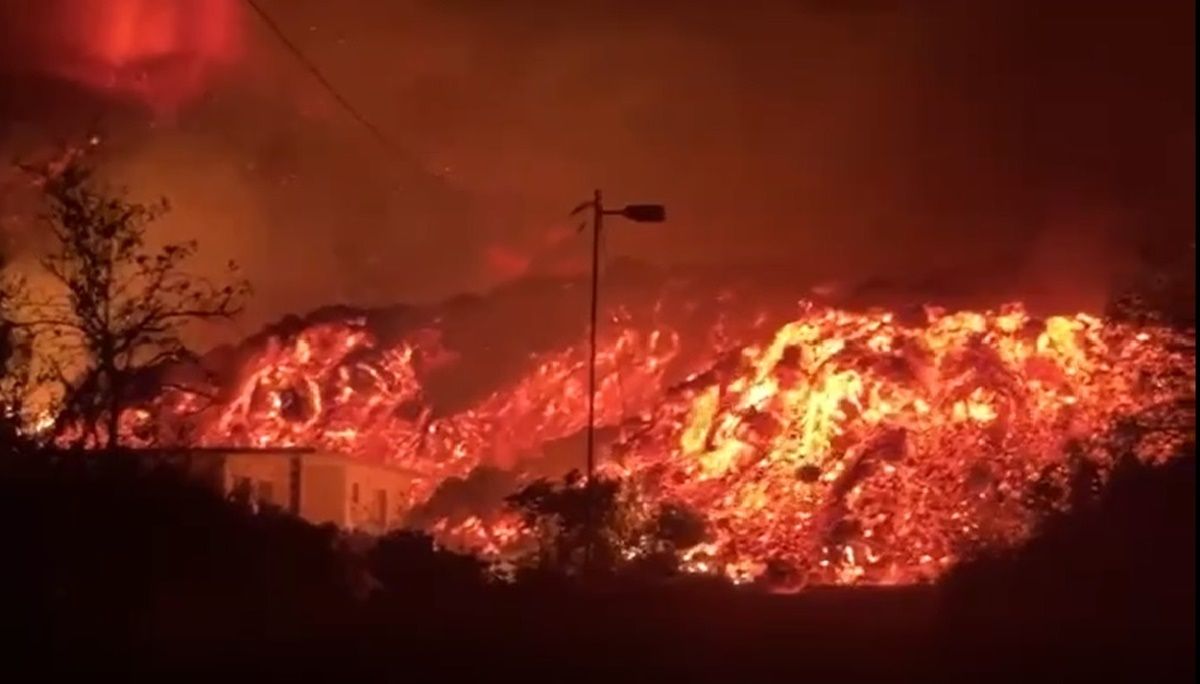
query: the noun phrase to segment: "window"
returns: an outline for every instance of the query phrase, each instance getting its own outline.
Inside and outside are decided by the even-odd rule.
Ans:
[[[356,482],[351,485],[350,499],[352,504],[358,504],[360,499],[359,488],[359,484]]]
[[[273,504],[273,482],[263,480],[258,482],[256,495],[256,499],[259,504]]]
[[[381,526],[385,526],[387,522],[387,494],[386,490],[377,490],[375,500],[375,522]]]
[[[229,497],[234,500],[249,505],[253,492],[253,487],[250,478],[246,477],[236,476],[233,481]]]

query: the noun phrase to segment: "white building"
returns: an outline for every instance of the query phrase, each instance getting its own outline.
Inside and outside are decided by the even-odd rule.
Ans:
[[[276,506],[293,513],[314,524],[332,523],[344,529],[381,534],[398,527],[407,508],[406,494],[411,478],[400,469],[360,461],[336,454],[301,448],[244,449],[232,448],[191,449],[165,456],[171,460],[182,459],[181,465],[191,474],[209,483],[226,495],[242,494],[257,503]]]

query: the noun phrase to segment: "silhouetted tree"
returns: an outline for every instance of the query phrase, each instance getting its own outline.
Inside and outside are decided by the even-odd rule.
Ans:
[[[430,536],[420,532],[400,530],[381,537],[366,555],[371,574],[388,592],[399,594],[426,591],[432,588],[443,588],[462,589],[476,586],[483,580],[485,565],[474,556],[459,554],[437,548]]]
[[[125,195],[96,181],[91,170],[76,158],[63,167],[43,171],[41,180],[46,204],[44,219],[54,243],[40,264],[60,290],[48,297],[26,301],[19,324],[47,338],[57,352],[50,366],[64,389],[64,407],[58,424],[83,427],[80,440],[115,448],[120,442],[119,419],[133,395],[133,380],[143,371],[192,358],[180,336],[182,329],[193,321],[230,318],[240,311],[249,285],[236,276],[236,266],[230,261],[228,282],[215,283],[185,270],[196,249],[195,242],[171,243],[156,249],[147,244],[147,228],[168,210],[165,200],[149,205],[128,200]],[[81,373],[62,368],[61,357],[83,360],[85,367]]]
[[[578,471],[571,471],[560,484],[543,479],[535,481],[507,499],[508,505],[522,514],[525,523],[537,532],[539,540],[535,569],[574,576],[589,570],[602,574],[629,571],[644,577],[663,577],[677,573],[681,553],[703,541],[707,535],[706,522],[700,514],[680,503],[668,502],[654,509],[642,510],[628,492],[622,492],[620,481],[598,478],[590,489]],[[591,567],[587,567],[589,540],[591,544]]]
[[[643,528],[641,543],[641,569],[656,575],[671,575],[677,573],[681,553],[701,543],[707,536],[707,527],[704,518],[694,510],[682,504],[674,502],[667,502],[662,505]]]
[[[31,363],[32,350],[30,334],[12,321],[12,303],[19,293],[14,291],[15,284],[10,281],[0,281],[0,446],[6,450],[26,446],[25,420],[26,402],[31,386],[35,380]]]
[[[551,569],[570,575],[577,575],[585,571],[590,540],[592,569],[602,571],[614,569],[621,556],[621,551],[628,541],[627,521],[620,506],[620,485],[618,481],[599,478],[589,487],[578,471],[571,471],[560,484],[541,478],[507,498],[508,505],[521,513],[526,523],[536,530],[539,536],[538,565],[543,569]]]

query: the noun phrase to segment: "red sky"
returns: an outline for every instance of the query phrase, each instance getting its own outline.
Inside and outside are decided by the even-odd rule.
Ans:
[[[1152,236],[1188,234],[1194,227],[1194,8],[1192,2],[1035,1],[923,2],[539,2],[259,0],[349,100],[393,141],[398,151],[386,151],[339,107],[237,0],[48,0],[0,5],[0,80],[21,86],[0,88],[0,147],[22,150],[101,122],[114,175],[145,196],[169,195],[176,207],[168,230],[200,238],[214,265],[237,257],[258,283],[255,317],[266,318],[339,300],[365,304],[441,297],[574,256],[570,239],[548,245],[544,236],[570,228],[563,213],[599,185],[615,201],[663,201],[670,207],[670,223],[654,229],[613,230],[611,252],[662,263],[788,263],[804,278],[918,273],[936,268],[1008,268],[1016,277],[1077,283],[1103,282]]]

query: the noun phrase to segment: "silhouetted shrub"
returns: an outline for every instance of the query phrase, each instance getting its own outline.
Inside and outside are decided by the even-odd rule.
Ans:
[[[433,590],[462,591],[478,588],[484,581],[485,564],[473,556],[460,554],[437,548],[431,536],[420,532],[402,530],[392,532],[378,539],[368,553],[368,564],[372,577],[379,582],[384,591],[396,595],[410,595]]]

